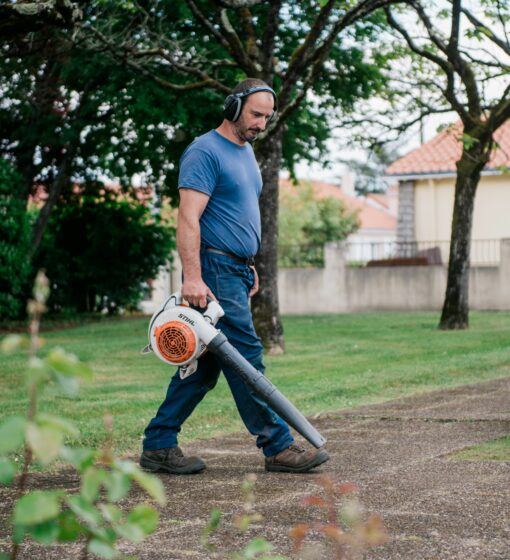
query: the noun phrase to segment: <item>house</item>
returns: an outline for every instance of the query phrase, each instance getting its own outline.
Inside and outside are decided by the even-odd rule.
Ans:
[[[420,249],[439,248],[443,262],[447,262],[453,210],[456,173],[456,163],[461,156],[462,146],[461,140],[462,126],[457,123],[446,128],[429,141],[396,161],[386,169],[386,177],[399,181],[399,206],[397,240],[402,246],[413,245]],[[510,205],[510,175],[503,169],[510,165],[510,121],[496,131],[495,138],[497,146],[482,173],[475,200],[472,233],[471,264],[494,264],[499,262],[500,239],[510,238],[510,221],[507,216]]]
[[[342,179],[342,185],[313,180],[309,181],[300,180],[299,184],[309,184],[317,198],[334,198],[342,201],[348,210],[357,212],[360,228],[347,239],[348,247],[347,260],[353,262],[363,262],[388,256],[392,251],[397,238],[398,188],[397,184],[389,188],[387,193],[375,193],[364,196],[356,196],[354,189],[354,183],[351,176],[347,174]],[[280,190],[293,191],[300,188],[287,179],[280,179]]]

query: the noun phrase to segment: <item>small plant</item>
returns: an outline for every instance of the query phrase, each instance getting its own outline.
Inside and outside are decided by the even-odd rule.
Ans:
[[[304,560],[316,560],[318,543],[307,543],[307,537],[313,534],[326,538],[326,549],[321,557],[337,560],[360,560],[363,556],[363,552],[369,548],[383,544],[387,539],[382,522],[379,516],[372,514],[365,520],[361,506],[357,497],[358,489],[354,483],[339,483],[329,476],[323,476],[318,480],[325,496],[311,495],[303,498],[302,506],[318,507],[325,512],[326,522],[299,523],[291,529],[290,536],[293,541],[293,558]],[[256,474],[249,474],[242,484],[243,500],[241,511],[233,516],[232,525],[239,530],[244,532],[254,523],[260,522],[264,518],[255,510],[255,492]],[[270,555],[274,546],[262,537],[256,537],[248,542],[242,550],[232,552],[220,557],[232,560],[291,560],[288,556]],[[211,554],[211,558],[216,558],[217,547],[211,541],[211,536],[220,530],[221,512],[216,507],[211,513],[210,519],[202,534],[201,543]]]
[[[363,558],[363,552],[367,549],[384,543],[387,539],[381,519],[378,515],[372,514],[365,520],[361,506],[357,496],[358,492],[357,486],[352,483],[339,483],[329,476],[324,476],[319,479],[324,495],[312,495],[303,499],[303,506],[317,507],[323,510],[326,518],[326,522],[301,523],[294,526],[290,534],[294,541],[294,553],[305,559],[311,559],[316,558],[316,544],[313,548],[304,546],[306,539],[312,533],[320,535],[326,539],[326,546],[328,550],[328,557],[335,560],[357,560]]]
[[[256,474],[248,474],[242,485],[243,498],[241,511],[233,516],[232,525],[239,531],[244,532],[254,523],[261,522],[263,518],[255,509],[255,494]],[[289,560],[289,558],[281,555],[270,555],[273,545],[265,539],[260,537],[256,537],[248,542],[242,550],[229,553],[227,557],[231,560]],[[216,507],[212,512],[208,523],[203,531],[201,539],[201,544],[212,554],[216,552],[216,545],[210,541],[211,536],[219,530],[221,521],[221,511]]]
[[[158,512],[148,504],[139,504],[127,513],[116,504],[128,495],[134,481],[162,506],[165,502],[164,488],[160,480],[142,471],[133,463],[115,458],[111,450],[111,417],[104,419],[110,440],[102,451],[68,446],[64,442],[67,436],[77,437],[77,428],[63,418],[38,412],[37,407],[39,394],[46,385],[55,384],[70,397],[75,396],[82,381],[92,379],[91,370],[73,355],[59,348],[52,349],[43,357],[38,357],[42,344],[39,336],[39,326],[49,292],[49,283],[44,273],[39,272],[35,281],[34,299],[29,302],[30,334],[28,338],[15,335],[7,336],[2,343],[2,350],[7,353],[28,347],[28,366],[26,372],[29,402],[26,416],[11,416],[0,423],[0,484],[17,484],[16,500],[12,514],[12,543],[10,553],[0,552],[0,560],[16,560],[22,540],[27,536],[45,545],[80,540],[83,544],[82,560],[94,555],[108,560],[121,556],[115,545],[120,537],[138,543],[155,530],[158,522]],[[44,468],[58,459],[72,465],[81,476],[80,494],[69,495],[63,490],[27,490],[30,469],[35,460]],[[24,446],[24,458],[20,472],[12,455]]]

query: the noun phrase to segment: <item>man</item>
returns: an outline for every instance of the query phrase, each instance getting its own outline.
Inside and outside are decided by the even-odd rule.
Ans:
[[[193,306],[205,308],[209,297],[217,299],[226,313],[217,325],[232,344],[257,370],[264,371],[262,359],[263,349],[254,329],[248,298],[258,291],[258,278],[253,259],[260,246],[261,227],[258,200],[262,187],[262,179],[251,144],[266,126],[273,114],[276,97],[274,91],[258,78],[242,81],[227,98],[224,107],[224,120],[219,127],[197,138],[185,151],[180,162],[179,184],[180,200],[177,231],[177,245],[183,268],[182,296]],[[178,446],[177,437],[183,423],[209,390],[214,388],[222,368],[229,385],[239,412],[249,432],[257,437],[256,444],[265,453],[265,470],[285,472],[305,472],[327,461],[329,457],[325,450],[306,450],[296,445],[286,423],[266,404],[228,367],[222,367],[213,354],[207,353],[200,358],[197,372],[181,380],[178,371],[172,378],[164,401],[145,431],[144,448],[139,464],[147,470],[183,474],[199,473],[207,465],[198,457],[185,457]]]

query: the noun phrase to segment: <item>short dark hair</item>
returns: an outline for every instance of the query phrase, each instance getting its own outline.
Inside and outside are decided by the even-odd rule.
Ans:
[[[250,88],[255,87],[269,87],[267,83],[260,79],[254,78],[247,78],[236,85],[231,94],[236,94],[241,93]]]

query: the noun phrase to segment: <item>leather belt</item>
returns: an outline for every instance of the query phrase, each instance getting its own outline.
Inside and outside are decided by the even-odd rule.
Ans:
[[[254,258],[252,257],[246,258],[240,257],[231,253],[218,249],[211,247],[206,247],[206,251],[222,255],[228,257],[236,262],[250,266],[254,266]]]

